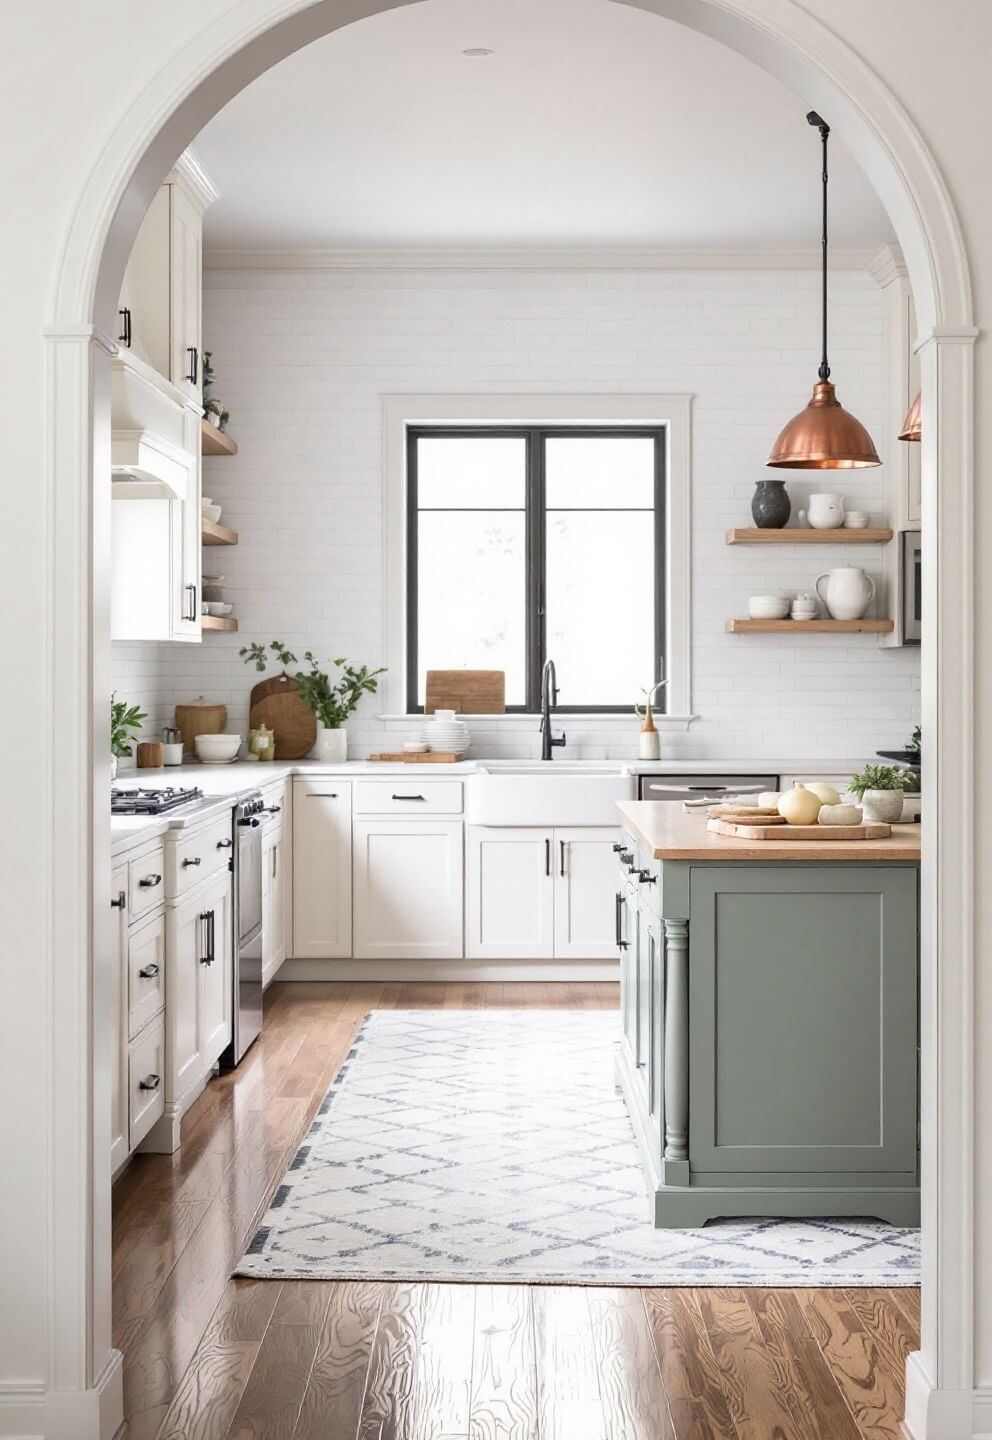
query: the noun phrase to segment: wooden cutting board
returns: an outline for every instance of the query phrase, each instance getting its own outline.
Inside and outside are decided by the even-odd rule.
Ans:
[[[280,760],[301,759],[314,747],[317,731],[317,721],[314,712],[301,698],[295,680],[284,672],[278,676],[261,682],[251,690],[249,723],[252,728],[257,728],[263,724],[275,732],[275,759]]]
[[[764,825],[783,825],[787,823],[786,819],[775,810],[765,807],[727,806],[720,806],[709,809],[709,817],[733,821],[753,823],[759,822]]]
[[[369,761],[376,762],[436,764],[441,763],[455,763],[464,759],[464,755],[459,755],[452,752],[438,752],[416,753],[399,752],[397,753],[386,753],[372,754],[368,756]]]
[[[496,714],[505,712],[505,672],[498,670],[427,670],[426,677],[425,714],[431,714],[440,709],[454,710],[457,714]]]
[[[195,756],[195,737],[199,734],[219,734],[225,732],[227,721],[227,710],[224,704],[207,704],[201,696],[195,703],[175,705],[175,724],[182,734],[184,756]]]
[[[712,818],[707,823],[707,830],[712,833],[738,839],[781,842],[786,841],[854,841],[887,839],[891,834],[891,825],[882,823],[855,825],[768,825],[761,822],[752,823]]]

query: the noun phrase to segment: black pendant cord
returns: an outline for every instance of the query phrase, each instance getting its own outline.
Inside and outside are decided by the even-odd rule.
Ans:
[[[828,139],[831,129],[814,110],[807,114],[807,122],[819,128],[822,145],[822,230],[821,241],[822,263],[822,353],[818,376],[821,381],[828,381],[830,374],[828,359],[828,182]]]

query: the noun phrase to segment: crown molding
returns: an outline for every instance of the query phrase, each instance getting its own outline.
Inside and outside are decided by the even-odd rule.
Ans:
[[[882,289],[897,280],[908,280],[908,270],[900,247],[893,243],[881,247],[871,258],[866,268],[867,272]]]
[[[191,147],[187,147],[180,155],[174,165],[170,177],[183,185],[197,203],[201,210],[205,210],[219,198],[221,193],[209,172]]]
[[[476,246],[468,247],[233,248],[207,247],[203,255],[206,270],[306,271],[602,271],[743,270],[763,271],[820,269],[820,249],[715,250],[644,247],[500,247]],[[867,271],[876,252],[868,250],[831,250],[832,270]]]

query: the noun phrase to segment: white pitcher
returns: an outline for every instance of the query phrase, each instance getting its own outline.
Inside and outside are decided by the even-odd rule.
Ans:
[[[822,529],[840,528],[844,525],[845,507],[845,496],[834,493],[821,493],[809,495],[807,511],[810,527]]]
[[[816,593],[824,604],[830,617],[839,620],[857,620],[862,618],[875,596],[875,581],[858,567],[838,567],[818,576],[815,585]],[[825,591],[820,588],[823,581],[827,581]]]

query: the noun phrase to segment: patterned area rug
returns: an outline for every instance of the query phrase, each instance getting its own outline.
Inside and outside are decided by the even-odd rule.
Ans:
[[[370,1013],[236,1273],[282,1279],[365,1279],[652,1286],[899,1286],[919,1283],[919,1232],[872,1221],[723,1220],[692,1231],[653,1229],[631,1124],[612,1080],[617,1018],[613,1012],[493,1011],[382,1011]]]

